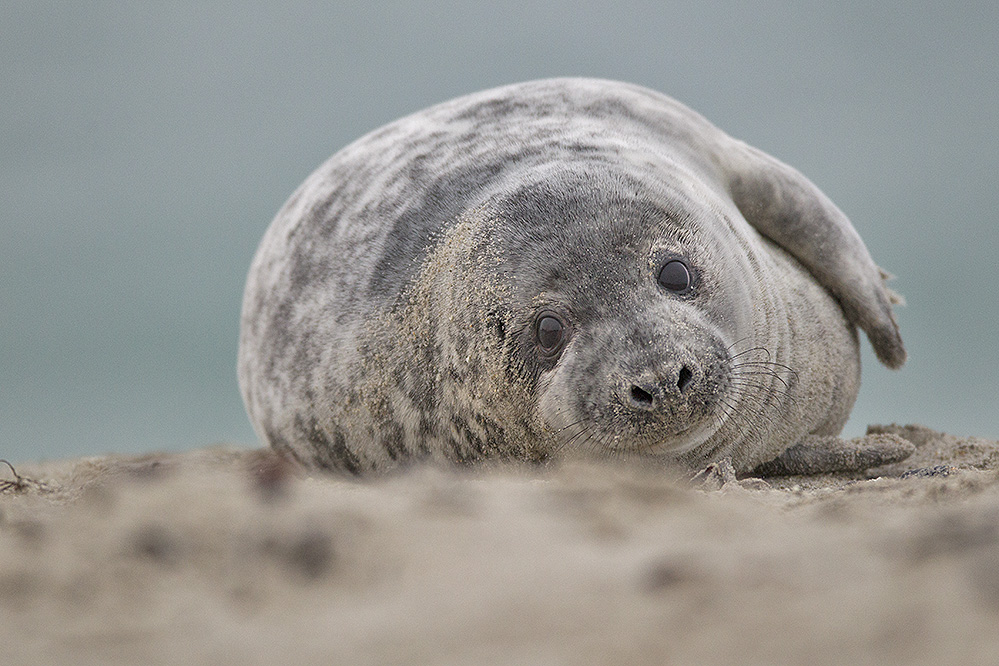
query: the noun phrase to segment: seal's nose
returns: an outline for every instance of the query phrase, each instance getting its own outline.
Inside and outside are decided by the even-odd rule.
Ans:
[[[687,365],[683,365],[672,378],[636,383],[632,385],[628,393],[628,401],[634,408],[646,410],[652,409],[671,397],[681,396],[691,384],[693,373]]]
[[[636,385],[631,387],[630,396],[632,405],[641,408],[648,408],[652,407],[654,403],[654,399],[651,393],[644,389]]]
[[[681,393],[684,392],[693,376],[692,372],[686,365],[683,366],[678,374],[677,387]]]

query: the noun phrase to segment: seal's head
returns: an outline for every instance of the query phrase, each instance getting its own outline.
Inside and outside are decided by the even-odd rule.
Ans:
[[[727,420],[726,403],[732,400],[732,347],[753,325],[745,281],[735,279],[724,268],[737,260],[714,234],[730,233],[703,204],[665,183],[646,183],[611,166],[561,164],[558,170],[542,170],[492,205],[505,230],[497,239],[499,263],[493,269],[508,295],[511,355],[503,362],[515,369],[519,381],[530,387],[536,414],[555,447],[605,452],[682,453],[704,442]]]

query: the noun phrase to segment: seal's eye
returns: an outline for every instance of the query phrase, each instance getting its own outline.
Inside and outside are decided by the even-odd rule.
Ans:
[[[658,275],[658,282],[664,288],[670,291],[680,293],[686,292],[690,288],[692,281],[691,274],[685,262],[679,259],[672,259],[665,264]]]
[[[561,321],[555,317],[550,315],[545,315],[538,320],[537,329],[537,336],[539,344],[542,350],[547,353],[554,353],[560,348],[566,336],[566,330]]]

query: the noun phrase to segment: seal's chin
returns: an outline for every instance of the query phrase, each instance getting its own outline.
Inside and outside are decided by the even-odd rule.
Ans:
[[[726,419],[717,416],[705,415],[688,423],[652,423],[636,424],[631,420],[624,421],[613,418],[605,420],[598,417],[579,415],[561,427],[549,427],[556,436],[556,450],[580,449],[595,454],[675,457],[684,455],[702,445],[718,432]]]
[[[632,453],[644,455],[682,455],[696,448],[705,442],[718,430],[718,423],[709,421],[693,424],[687,427],[683,427],[672,433],[639,437],[629,440],[617,439],[611,449],[613,452]]]

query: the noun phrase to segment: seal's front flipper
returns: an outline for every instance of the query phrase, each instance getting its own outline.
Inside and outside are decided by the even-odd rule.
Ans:
[[[891,306],[901,300],[883,284],[887,276],[877,267],[860,237],[846,216],[812,183],[798,171],[774,158],[737,140],[729,138],[721,143],[717,156],[729,194],[748,223],[800,261],[825,288],[838,299],[848,319],[866,332],[880,361],[890,368],[898,368],[905,362],[906,354]]]
[[[915,451],[915,445],[895,434],[879,433],[848,440],[833,436],[808,436],[801,442],[789,448],[776,458],[755,468],[751,474],[757,476],[809,475],[840,472],[854,472],[903,460]]]

